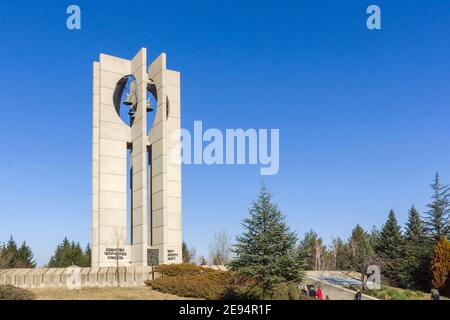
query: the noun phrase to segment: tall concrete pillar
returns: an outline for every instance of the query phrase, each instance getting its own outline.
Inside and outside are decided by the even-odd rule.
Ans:
[[[180,73],[166,69],[166,57],[164,53],[151,63],[147,72],[146,49],[142,48],[133,59],[129,60],[101,54],[98,62],[94,62],[93,89],[93,134],[92,157],[92,267],[115,266],[145,266],[156,261],[148,258],[157,256],[158,263],[181,263],[181,169],[179,143],[180,115]],[[132,105],[133,115],[129,123],[120,117],[120,109],[127,107],[122,100],[126,85],[132,88]],[[150,94],[154,95],[157,102],[154,122],[149,135],[147,131],[147,112],[146,101]],[[132,155],[127,162],[129,149]],[[127,181],[131,181],[129,185],[130,190],[127,190]],[[131,219],[126,219],[129,213]]]

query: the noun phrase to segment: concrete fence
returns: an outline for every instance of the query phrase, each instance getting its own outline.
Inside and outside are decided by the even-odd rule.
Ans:
[[[17,269],[0,269],[0,285],[4,285],[8,284],[23,288],[65,287],[75,283],[82,287],[92,287],[123,286],[128,287],[139,286],[143,286],[145,281],[152,278],[152,267],[126,267],[78,268],[68,267],[70,268],[49,268]]]

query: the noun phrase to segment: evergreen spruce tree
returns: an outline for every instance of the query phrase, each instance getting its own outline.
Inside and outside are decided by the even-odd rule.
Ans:
[[[23,242],[21,246],[17,251],[15,257],[16,264],[15,267],[20,268],[35,268],[36,266],[36,262],[34,258],[33,254],[29,246],[26,245],[26,242]]]
[[[72,265],[83,266],[85,265],[85,256],[81,247],[79,243],[71,242],[66,238],[64,238],[63,242],[59,245],[57,247],[54,254],[50,259],[49,264],[48,262],[48,267],[67,267]]]
[[[388,278],[390,284],[395,285],[399,284],[399,271],[401,268],[401,260],[403,256],[402,247],[403,249],[403,237],[400,226],[398,224],[394,211],[391,209],[387,220],[380,233],[380,237],[377,244],[376,251],[377,256],[382,259],[384,266],[382,274],[387,280]]]
[[[378,242],[380,238],[380,233],[379,229],[375,226],[373,226],[369,234],[369,240],[371,247],[375,250],[378,244]]]
[[[16,266],[16,261],[17,253],[18,247],[17,249],[17,244],[11,235],[10,238],[8,241],[6,245],[6,251],[5,255],[9,257],[9,261],[8,266],[10,268],[15,268]]]
[[[425,223],[426,230],[434,245],[438,241],[441,236],[449,236],[450,229],[449,225],[450,203],[450,189],[448,185],[442,185],[439,173],[436,173],[433,183],[431,185],[433,192],[432,198],[433,200],[428,206],[429,210],[426,212]]]
[[[322,240],[318,235],[317,233],[312,230],[311,230],[307,232],[306,232],[303,239],[300,242],[298,247],[299,253],[300,258],[304,261],[305,268],[308,270],[315,270],[315,263],[314,258],[315,252],[315,245],[317,241],[322,241]]]
[[[92,251],[89,243],[88,243],[84,251],[84,264],[79,267],[91,267],[91,261]]]
[[[283,283],[300,283],[302,276],[302,263],[299,257],[296,245],[297,239],[295,234],[289,230],[289,228],[285,222],[284,217],[276,205],[271,202],[271,196],[263,186],[261,190],[257,201],[254,201],[250,210],[249,209],[250,217],[243,220],[244,233],[236,238],[236,242],[234,250],[236,257],[230,264],[231,269],[238,272],[241,275],[255,281],[256,287],[261,290],[263,300],[272,297],[274,289],[279,285]]]
[[[426,236],[424,224],[419,213],[413,205],[409,211],[408,220],[405,227],[405,234],[403,248],[403,256],[399,273],[400,282],[402,286],[409,289],[424,290],[428,289],[430,274],[429,270],[430,258],[429,242]]]
[[[185,263],[191,263],[192,261],[192,254],[189,249],[185,241],[183,241],[182,244],[182,262]]]

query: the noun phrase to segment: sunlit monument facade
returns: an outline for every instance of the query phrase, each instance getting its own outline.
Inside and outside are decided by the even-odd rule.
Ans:
[[[180,118],[180,73],[166,69],[166,56],[164,52],[147,66],[147,50],[143,48],[130,60],[103,54],[93,66],[93,133],[92,156],[92,267],[121,266],[146,266],[150,265],[181,262],[182,225],[181,214],[181,157],[179,140]]]

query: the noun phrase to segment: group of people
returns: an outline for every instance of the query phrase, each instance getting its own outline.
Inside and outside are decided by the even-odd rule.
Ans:
[[[305,286],[304,290],[307,298],[315,299],[319,300],[323,300],[323,292],[319,285],[317,288],[317,290],[314,285],[305,285]],[[326,295],[325,300],[330,300],[328,295]]]
[[[314,285],[305,285],[304,289],[303,290],[307,298],[321,300],[323,300],[323,292],[319,285],[318,287],[317,285],[317,290]],[[438,290],[434,288],[431,291],[431,299],[434,300],[440,300],[440,294]],[[354,297],[354,300],[362,300],[362,293],[360,289],[358,289]],[[330,300],[328,295],[326,295],[325,300]]]

